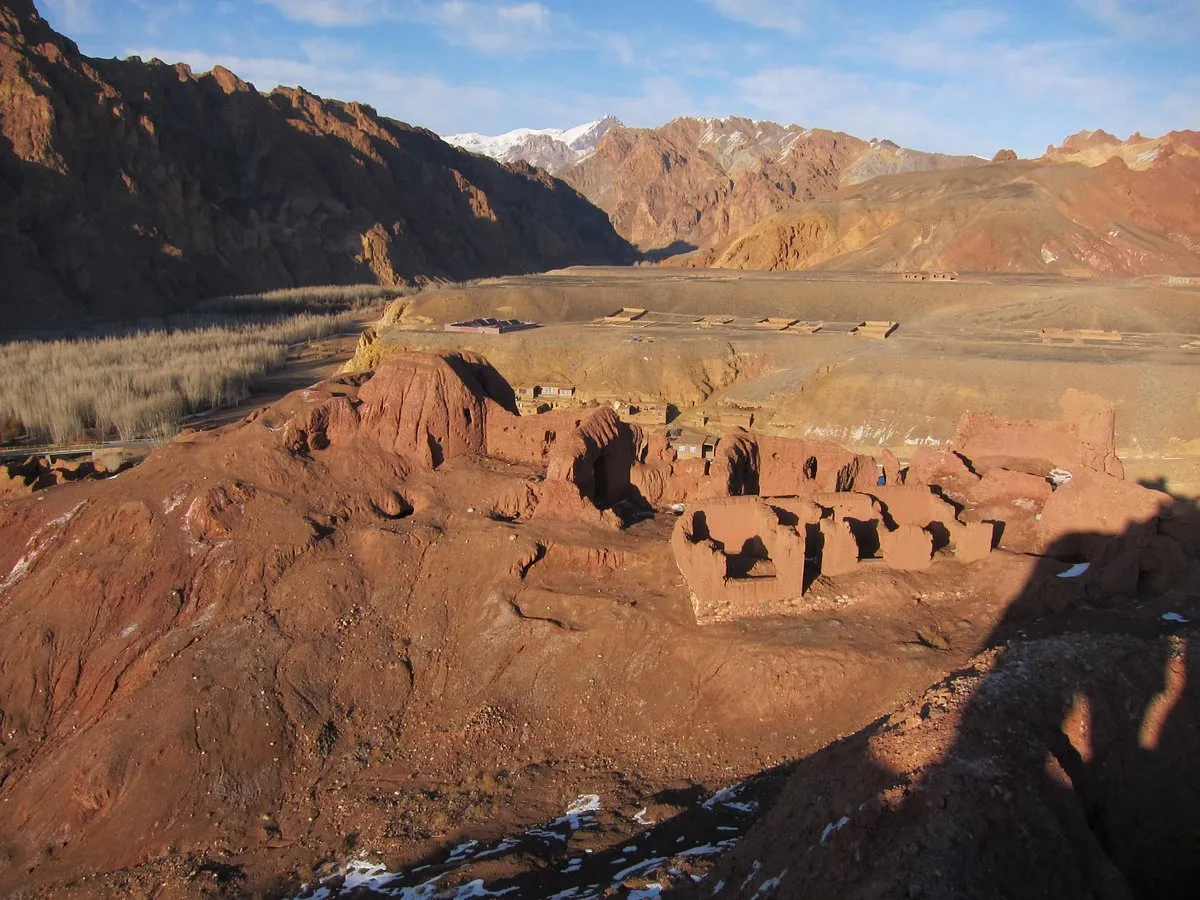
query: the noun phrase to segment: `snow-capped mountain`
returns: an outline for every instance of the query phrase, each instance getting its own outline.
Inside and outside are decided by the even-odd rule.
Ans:
[[[490,136],[474,133],[443,135],[445,141],[474,153],[482,154],[504,162],[523,160],[554,173],[591,155],[602,138],[613,128],[622,124],[615,116],[608,116],[567,129],[539,129],[519,128],[500,135]]]

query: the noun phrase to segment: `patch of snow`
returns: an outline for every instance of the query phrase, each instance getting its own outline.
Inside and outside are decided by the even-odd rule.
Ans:
[[[476,840],[469,840],[453,848],[447,862],[452,863],[463,861],[472,855],[472,850],[480,843]]]
[[[1058,578],[1066,579],[1079,577],[1087,571],[1090,567],[1090,562],[1081,562],[1073,565],[1067,570],[1057,575]]]
[[[370,862],[365,860],[354,860],[347,864],[344,876],[343,890],[350,891],[362,886],[372,890],[377,890],[396,879],[397,875],[390,873],[383,864]]]
[[[579,795],[568,807],[564,815],[545,825],[529,829],[526,834],[531,836],[562,841],[566,841],[571,833],[595,824],[593,813],[601,809],[599,794]]]
[[[1041,258],[1045,264],[1051,264],[1057,260],[1057,256],[1048,248],[1044,246],[1041,250]]]
[[[1056,467],[1049,470],[1048,477],[1055,486],[1061,486],[1067,484],[1072,480],[1073,476],[1071,472],[1060,467]]]
[[[777,876],[764,880],[750,900],[754,900],[764,894],[773,891],[778,888],[782,879],[787,873],[787,867]]]
[[[654,820],[647,819],[646,816],[648,809],[644,807],[638,812],[634,814],[633,819],[639,824],[646,825],[650,825],[654,824]]]
[[[519,845],[520,841],[512,838],[506,838],[494,847],[475,854],[474,859],[483,859],[491,856],[503,854],[514,847]]]
[[[850,821],[849,816],[842,816],[837,822],[828,824],[823,831],[820,841],[822,845],[834,834],[846,826]]]
[[[121,638],[126,638],[135,633],[138,627],[138,623],[132,623],[122,630],[120,634]]]
[[[744,789],[744,783],[739,782],[721,789],[716,792],[701,804],[702,808],[712,810],[717,804],[724,805],[728,801],[733,799],[740,791]]]
[[[740,889],[745,890],[748,885],[755,879],[762,868],[763,864],[759,861],[755,860],[752,864],[751,870],[742,883]]]
[[[1168,612],[1161,615],[1163,621],[1181,624],[1187,624],[1191,620],[1176,612]]]
[[[667,862],[668,857],[655,857],[635,863],[617,872],[612,879],[614,883],[620,883],[634,874],[651,870]]]
[[[517,891],[519,888],[515,886],[494,892],[487,890],[482,879],[477,879],[461,886],[454,895],[454,900],[467,900],[467,898],[494,897],[503,896]]]
[[[729,849],[737,843],[737,839],[727,839],[714,844],[706,843],[675,854],[678,858],[699,857],[712,856],[719,855]]]
[[[631,890],[628,896],[628,900],[655,900],[661,896],[662,886],[660,883],[651,883],[640,889]]]
[[[719,880],[714,887],[711,895],[715,895],[724,889],[725,884],[724,880]]]

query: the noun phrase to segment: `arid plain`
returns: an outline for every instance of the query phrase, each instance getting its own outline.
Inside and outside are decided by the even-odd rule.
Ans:
[[[951,283],[904,282],[899,275],[688,271],[642,268],[580,268],[429,291],[396,305],[351,367],[368,367],[390,349],[467,349],[484,354],[512,384],[567,383],[576,386],[579,400],[645,402],[672,406],[672,423],[718,434],[733,410],[753,412],[755,429],[783,435],[829,439],[869,454],[889,449],[905,460],[917,446],[944,444],[966,411],[985,411],[1012,418],[1056,418],[1060,393],[1071,387],[1093,391],[1118,405],[1117,442],[1130,477],[1154,483],[1179,496],[1200,496],[1200,289],[1164,286],[1162,278],[1097,282],[1048,276],[965,275]],[[443,323],[485,316],[540,322],[538,329],[499,335],[442,333]],[[850,330],[865,320],[892,321],[899,326],[886,340],[863,339]],[[623,306],[649,310],[641,319],[616,326],[597,321]],[[815,333],[755,325],[768,316],[823,326]],[[1043,336],[1042,329],[1107,331],[1103,339]]]

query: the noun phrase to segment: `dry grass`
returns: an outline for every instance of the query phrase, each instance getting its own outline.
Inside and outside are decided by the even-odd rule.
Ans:
[[[0,345],[0,420],[19,420],[31,436],[56,443],[114,439],[167,438],[176,433],[184,416],[243,400],[255,379],[284,365],[288,345],[342,331],[351,317],[305,314],[274,320],[143,331],[115,337],[14,342]]]
[[[373,284],[343,286],[333,285],[303,287],[252,294],[225,296],[206,301],[197,308],[203,312],[247,313],[282,312],[319,312],[361,310],[415,293],[417,289],[404,286],[384,286]]]

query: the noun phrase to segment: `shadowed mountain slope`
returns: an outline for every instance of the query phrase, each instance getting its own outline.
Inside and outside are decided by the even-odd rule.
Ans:
[[[524,164],[505,165],[452,148],[430,132],[379,116],[368,106],[319,98],[301,89],[278,89],[266,95],[222,67],[198,76],[186,66],[88,58],[40,18],[30,0],[14,0],[0,8],[0,265],[7,275],[1,308],[8,326],[67,315],[113,315],[165,311],[209,295],[321,283],[379,282],[387,285],[428,278],[454,279],[540,270],[571,264],[626,262],[632,255],[601,212],[564,184]]]

